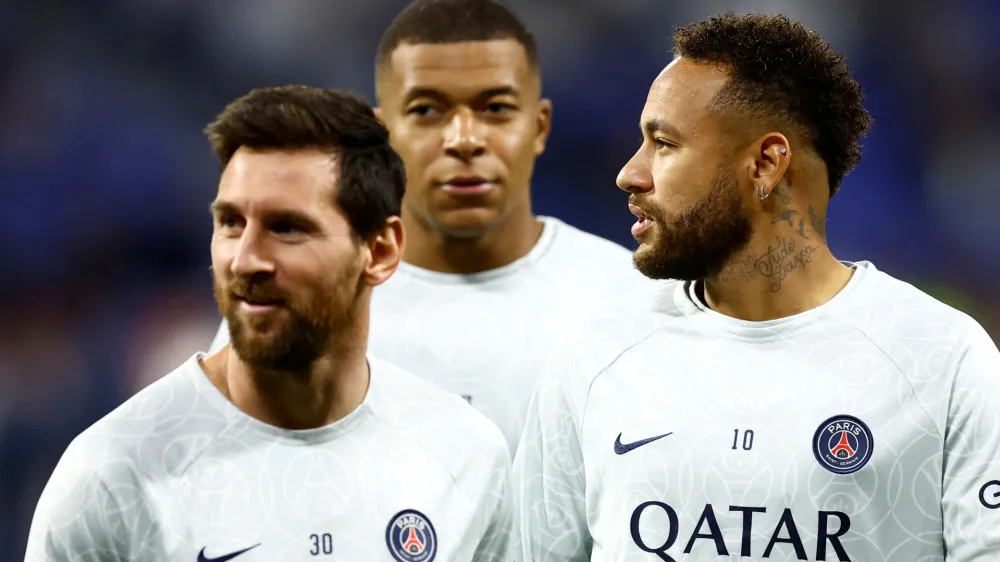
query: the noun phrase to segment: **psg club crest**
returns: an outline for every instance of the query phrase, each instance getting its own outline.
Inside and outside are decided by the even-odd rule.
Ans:
[[[870,459],[873,451],[873,435],[869,428],[858,418],[847,415],[838,415],[827,420],[815,431],[812,446],[815,457],[822,467],[836,474],[850,474],[856,472],[865,466]]]
[[[396,514],[392,519],[386,530],[386,540],[388,548],[394,559],[399,562],[430,562],[434,560],[437,550],[437,537],[433,526],[428,518],[417,510],[407,509]]]

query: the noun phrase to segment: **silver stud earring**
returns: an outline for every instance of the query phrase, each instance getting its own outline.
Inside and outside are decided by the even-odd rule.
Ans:
[[[756,186],[756,193],[759,200],[763,201],[769,196],[769,192],[765,192],[763,183]]]
[[[780,151],[782,154],[786,154],[787,153],[787,149],[783,147],[780,150]]]

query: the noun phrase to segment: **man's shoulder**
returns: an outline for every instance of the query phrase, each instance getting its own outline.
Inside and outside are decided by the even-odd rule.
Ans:
[[[90,466],[107,475],[120,470],[153,476],[160,472],[181,468],[169,466],[168,458],[180,458],[184,456],[180,449],[202,446],[225,429],[226,423],[225,415],[206,400],[204,387],[196,382],[197,357],[193,357],[176,369],[137,393],[78,435],[67,450],[67,455],[74,455],[82,465]]]
[[[869,262],[862,262],[861,266],[867,268],[863,298],[852,301],[852,305],[842,311],[843,321],[849,321],[874,341],[888,348],[902,344],[908,349],[917,350],[925,346],[927,341],[935,341],[935,349],[942,350],[950,348],[957,351],[972,342],[990,341],[983,327],[971,316],[916,286],[877,269]]]
[[[592,258],[613,258],[619,260],[630,261],[632,252],[618,243],[583,230],[556,218],[547,216],[539,218],[544,222],[546,228],[550,228],[554,230],[555,243],[560,253],[591,257]]]
[[[680,282],[671,280],[661,281],[648,281],[644,285],[636,286],[580,310],[566,321],[565,330],[547,364],[546,371],[553,376],[559,376],[572,383],[586,385],[624,354],[662,329],[683,321],[683,316],[674,301],[675,292],[680,288]]]
[[[381,404],[376,408],[381,411],[381,419],[396,428],[417,435],[426,435],[428,440],[443,440],[456,445],[460,444],[469,448],[490,448],[495,447],[507,450],[506,441],[499,429],[484,415],[473,407],[462,397],[446,391],[404,368],[379,358],[370,356],[373,377],[379,378]]]

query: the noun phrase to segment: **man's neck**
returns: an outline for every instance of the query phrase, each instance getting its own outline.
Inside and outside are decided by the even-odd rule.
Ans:
[[[530,208],[526,210],[515,210],[498,225],[481,236],[465,238],[448,236],[430,227],[412,213],[403,211],[402,220],[407,237],[402,261],[421,268],[444,273],[469,274],[487,271],[505,266],[527,255],[536,244],[543,230],[543,223],[531,214]]]
[[[788,317],[817,307],[827,302],[843,289],[854,272],[834,257],[821,234],[808,222],[794,221],[786,225],[784,220],[759,229],[747,247],[731,260],[721,273],[705,280],[703,286],[705,303],[714,310],[731,317],[751,321],[764,321]],[[813,222],[819,229],[823,229],[822,223]]]
[[[298,430],[322,427],[345,417],[360,405],[368,390],[370,377],[369,368],[363,346],[360,353],[338,353],[325,356],[316,361],[307,372],[264,372],[254,369],[239,358],[229,344],[218,353],[205,359],[202,366],[215,386],[244,413],[265,423],[286,429]]]

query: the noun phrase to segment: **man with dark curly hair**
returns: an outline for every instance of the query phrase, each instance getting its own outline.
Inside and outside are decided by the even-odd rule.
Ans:
[[[631,294],[575,333],[540,378],[513,467],[523,558],[531,561],[602,560],[708,561],[734,558],[837,561],[1000,560],[1000,357],[996,345],[974,320],[864,262],[839,262],[825,243],[826,204],[860,157],[859,141],[872,123],[845,62],[820,36],[781,16],[725,14],[681,29],[674,35],[676,57],[653,82],[640,121],[644,141],[617,179],[638,219],[631,231],[640,243],[633,260],[646,277],[677,280]]]

